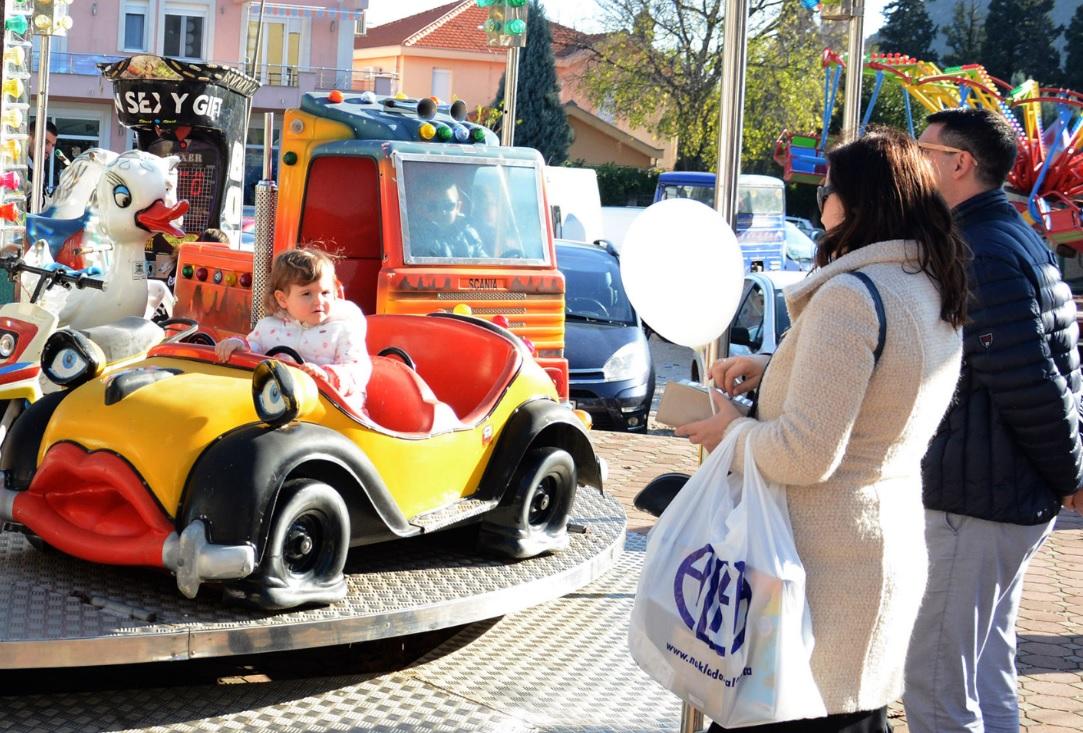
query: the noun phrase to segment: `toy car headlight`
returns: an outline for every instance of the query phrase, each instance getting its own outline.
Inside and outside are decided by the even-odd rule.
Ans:
[[[18,340],[16,335],[11,332],[2,332],[0,335],[0,358],[8,358],[14,353]]]
[[[311,412],[318,402],[318,390],[313,380],[300,372],[295,372],[281,362],[269,359],[258,364],[253,374],[252,389],[255,411],[262,421],[273,427],[284,425]]]
[[[100,347],[78,331],[60,330],[51,335],[46,342],[42,352],[42,368],[47,377],[59,386],[70,388],[78,386],[96,377],[102,372],[106,359]]]

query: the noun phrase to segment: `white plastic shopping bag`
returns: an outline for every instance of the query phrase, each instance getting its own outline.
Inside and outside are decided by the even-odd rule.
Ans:
[[[729,473],[739,429],[732,430],[679,492],[651,532],[630,622],[629,643],[633,658],[651,677],[724,727],[731,728],[827,715],[809,665],[813,644],[811,621],[804,593],[805,573],[796,551],[783,489],[764,482],[747,448],[743,475]]]

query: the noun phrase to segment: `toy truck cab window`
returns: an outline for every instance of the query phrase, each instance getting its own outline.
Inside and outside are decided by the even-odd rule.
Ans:
[[[548,264],[548,248],[544,236],[545,229],[539,174],[533,162],[495,159],[440,160],[430,156],[396,155],[405,259],[407,263]]]

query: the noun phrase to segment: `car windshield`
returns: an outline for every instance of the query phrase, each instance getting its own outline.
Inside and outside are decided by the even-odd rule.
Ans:
[[[758,186],[738,184],[738,214],[781,215],[785,213],[785,191],[781,183],[777,186]],[[715,204],[715,193],[714,186],[681,185],[665,185],[662,192],[662,199],[671,199],[675,198],[690,199],[703,203],[713,208]]]
[[[784,294],[782,288],[775,289],[775,315],[776,341],[781,339],[790,326],[790,320],[787,309]]]
[[[816,243],[799,229],[796,225],[790,222],[785,222],[785,235],[786,253],[789,258],[800,261],[811,262],[816,253]]]
[[[738,190],[738,214],[772,215],[779,216],[785,214],[785,189],[780,185],[776,187],[739,185]]]
[[[400,188],[400,205],[403,212],[403,231],[407,261],[444,262],[484,262],[513,260],[526,264],[545,264],[548,258],[538,188],[538,169],[533,165],[516,165],[508,163],[487,164],[407,159],[402,159],[402,184]]]
[[[714,208],[714,186],[682,185],[671,185],[664,186],[661,199],[691,199],[705,204]]]
[[[564,275],[566,283],[565,287],[566,317],[570,320],[596,321],[626,325],[637,325],[636,316],[624,289],[617,260],[603,249],[593,250],[558,246],[558,267]]]

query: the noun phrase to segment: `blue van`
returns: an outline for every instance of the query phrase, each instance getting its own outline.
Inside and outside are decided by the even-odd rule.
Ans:
[[[768,176],[741,174],[738,183],[738,208],[736,234],[744,255],[746,271],[768,271],[785,269],[785,183],[780,179]],[[715,174],[707,172],[663,172],[658,179],[654,202],[674,198],[689,198],[714,207]]]

